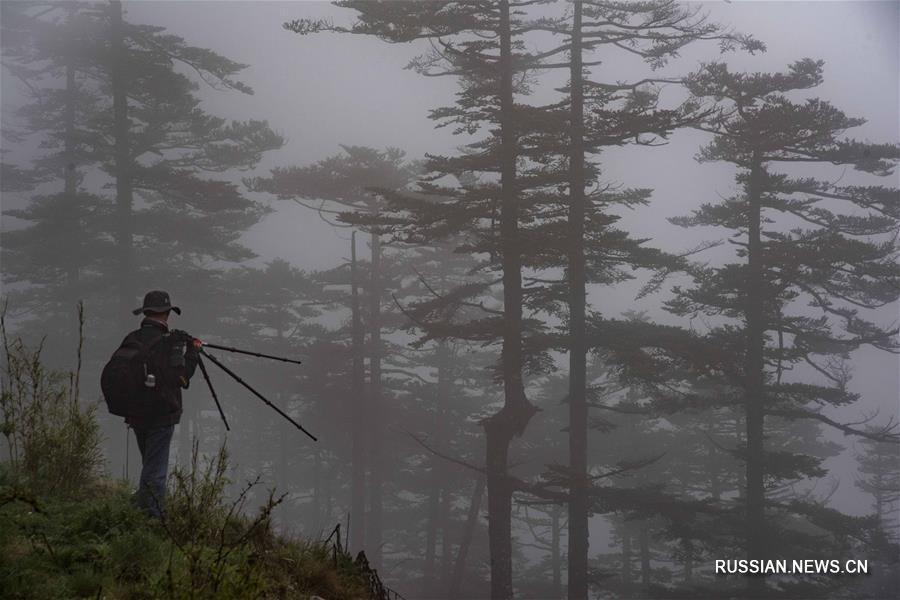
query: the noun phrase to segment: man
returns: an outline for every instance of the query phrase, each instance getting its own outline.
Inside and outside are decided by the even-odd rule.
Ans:
[[[179,336],[169,335],[169,318],[172,311],[180,315],[180,307],[172,306],[168,292],[156,290],[146,293],[142,306],[132,311],[136,315],[143,313],[144,317],[138,330],[131,332],[122,344],[134,339],[146,346],[153,344],[148,361],[149,367],[145,383],[150,401],[145,415],[126,417],[126,423],[134,430],[142,460],[142,468],[136,500],[139,506],[155,517],[160,517],[166,492],[166,485],[170,445],[175,425],[179,423],[182,412],[182,388],[187,388],[198,363],[198,349],[192,344],[188,344]]]

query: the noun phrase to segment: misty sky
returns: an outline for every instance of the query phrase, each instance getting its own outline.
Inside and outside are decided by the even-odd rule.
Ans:
[[[266,120],[289,141],[283,149],[267,154],[256,172],[262,175],[275,165],[305,165],[340,151],[338,144],[401,147],[414,159],[428,153],[447,153],[464,141],[445,129],[435,130],[427,110],[452,103],[457,84],[452,78],[426,78],[402,68],[426,47],[414,44],[390,45],[374,39],[326,34],[302,37],[282,29],[283,21],[304,17],[331,18],[337,23],[347,22],[353,13],[322,2],[200,2],[141,1],[124,3],[130,22],[161,25],[196,46],[206,47],[249,66],[239,78],[256,90],[253,96],[202,88],[200,92],[211,113],[231,118]],[[766,43],[769,51],[761,55],[729,54],[722,57],[733,70],[763,71],[784,70],[790,62],[806,57],[825,60],[825,83],[810,94],[824,97],[853,117],[865,117],[869,123],[848,133],[853,137],[874,142],[896,142],[900,136],[900,62],[900,2],[892,1],[702,3],[713,21],[730,24],[738,31],[752,34]],[[709,137],[698,132],[680,132],[663,148],[623,148],[602,155],[604,181],[655,189],[652,206],[625,215],[621,225],[654,240],[650,243],[673,251],[692,246],[684,231],[666,222],[667,217],[685,214],[702,203],[733,192],[733,167],[723,164],[699,164],[692,157]],[[259,195],[277,209],[243,239],[264,261],[281,256],[304,270],[331,267],[347,254],[349,234],[329,227],[307,209]],[[898,414],[898,362],[896,356],[866,351],[856,354],[853,389],[864,394],[863,406]],[[650,75],[649,70],[619,53],[595,70],[595,78],[609,81],[636,79]],[[715,45],[694,44],[681,57],[656,73],[661,76],[682,76],[702,62],[719,58]],[[633,306],[633,287],[625,286],[614,295],[601,289],[592,292],[592,302],[609,315]],[[846,479],[835,498],[837,507],[856,514],[869,507],[854,505],[853,483]],[[16,102],[16,82],[3,75],[4,119]],[[723,235],[699,229],[688,233],[698,241]],[[552,97],[552,84],[538,91],[536,101]],[[876,183],[898,186],[897,173]],[[882,315],[887,322],[898,315],[896,305]],[[841,175],[840,168],[821,171],[833,179]],[[677,98],[678,90],[664,91],[663,100]],[[848,171],[842,183],[856,182],[857,175]],[[853,407],[845,417],[857,417],[861,408]],[[5,209],[16,199],[4,198]],[[644,304],[660,304],[656,296]]]

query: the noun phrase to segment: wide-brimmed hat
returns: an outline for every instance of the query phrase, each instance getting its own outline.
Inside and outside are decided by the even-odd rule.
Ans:
[[[169,294],[167,292],[159,290],[155,290],[147,293],[144,297],[143,302],[143,306],[133,310],[133,314],[137,315],[146,312],[162,313],[171,310],[180,315],[182,310],[179,307],[171,305]]]

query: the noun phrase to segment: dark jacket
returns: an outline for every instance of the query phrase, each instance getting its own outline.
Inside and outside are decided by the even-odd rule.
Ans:
[[[156,378],[156,386],[149,391],[151,398],[151,411],[149,415],[138,417],[132,416],[126,417],[126,422],[133,427],[139,429],[148,429],[179,424],[182,411],[182,388],[187,388],[197,366],[198,356],[196,349],[189,343],[184,354],[184,366],[172,367],[172,357],[176,343],[172,338],[168,336],[154,344],[148,360],[148,369]],[[144,318],[140,328],[128,334],[123,343],[136,338],[141,344],[149,345],[169,331],[164,323]]]

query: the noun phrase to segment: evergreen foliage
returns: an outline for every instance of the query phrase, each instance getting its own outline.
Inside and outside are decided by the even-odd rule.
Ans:
[[[266,151],[281,147],[283,140],[262,121],[229,121],[205,113],[197,96],[198,83],[178,67],[187,66],[204,85],[246,93],[253,91],[233,77],[246,67],[208,50],[195,47],[160,28],[123,21],[121,3],[102,5],[74,3],[4,3],[4,60],[25,83],[32,97],[17,116],[18,129],[4,127],[4,137],[39,140],[42,150],[32,165],[3,167],[14,175],[9,185],[31,195],[24,208],[4,211],[8,216],[25,221],[26,226],[3,235],[3,250],[8,259],[3,274],[5,284],[27,284],[15,305],[42,311],[42,321],[52,320],[60,331],[69,330],[65,322],[66,307],[83,298],[92,309],[91,326],[114,339],[93,316],[108,309],[123,312],[123,321],[141,292],[138,281],[165,281],[173,295],[210,280],[211,264],[238,263],[254,256],[237,238],[266,213],[266,207],[246,197],[237,185],[221,177],[222,172],[252,168]],[[109,294],[98,293],[111,287],[118,290],[118,307]],[[120,120],[111,118],[118,96]],[[109,184],[116,184],[115,198],[108,195]],[[47,194],[54,183],[64,190]]]
[[[728,349],[726,378],[740,391],[736,402],[746,413],[746,438],[732,448],[746,467],[745,536],[749,558],[762,558],[775,552],[776,522],[780,532],[792,509],[819,506],[801,500],[777,501],[772,489],[783,481],[823,475],[819,458],[774,447],[771,424],[779,419],[811,419],[872,440],[898,442],[893,423],[874,433],[843,425],[828,417],[823,408],[845,406],[859,399],[847,389],[849,374],[844,364],[853,350],[865,345],[897,353],[896,329],[880,326],[866,317],[866,312],[896,301],[900,275],[892,235],[897,229],[898,190],[868,185],[841,186],[823,179],[794,176],[772,170],[778,166],[797,162],[848,165],[861,172],[883,176],[890,174],[900,157],[900,146],[864,143],[843,136],[844,131],[865,121],[847,116],[828,102],[814,98],[799,102],[788,99],[787,92],[812,88],[821,83],[823,62],[806,59],[793,63],[785,73],[732,73],[723,63],[710,63],[688,78],[687,86],[698,99],[720,101],[718,111],[699,127],[716,135],[697,157],[702,161],[726,161],[736,166],[739,193],[716,204],[704,204],[689,217],[673,219],[678,226],[717,226],[731,231],[729,240],[735,247],[736,261],[719,267],[698,266],[693,273],[695,286],[675,288],[675,298],[667,303],[668,310],[683,316],[702,314],[739,320],[739,325],[714,326],[709,335]],[[816,383],[785,375],[803,363],[820,376]],[[779,534],[778,548],[784,548],[785,535]],[[819,314],[800,309],[804,302]],[[777,519],[767,507],[782,515]],[[765,585],[760,578],[753,585]]]
[[[282,29],[304,36],[330,33],[343,50],[355,34],[415,49],[407,68],[427,78],[451,78],[459,87],[427,114],[434,126],[452,132],[460,147],[409,158],[402,149],[345,144],[302,165],[286,154],[262,177],[255,169],[285,142],[264,120],[222,118],[207,111],[207,95],[249,96],[244,65],[154,25],[133,22],[120,2],[0,2],[4,82],[16,81],[21,106],[4,107],[0,171],[4,208],[2,284],[18,311],[3,315],[2,430],[7,460],[0,468],[0,595],[12,597],[387,597],[378,572],[410,598],[791,598],[896,597],[900,588],[897,536],[900,472],[897,416],[853,415],[879,399],[862,397],[852,371],[865,352],[900,353],[896,321],[900,192],[885,179],[896,176],[900,146],[847,136],[866,122],[811,94],[825,77],[822,60],[798,59],[780,73],[740,72],[712,55],[766,50],[760,40],[708,20],[705,8],[667,0],[339,1],[332,19],[292,19]],[[134,455],[113,422],[84,399],[97,395],[96,369],[125,331],[141,291],[166,288],[187,311],[181,326],[205,341],[299,358],[291,367],[232,354],[219,357],[320,440],[304,440],[238,385],[210,374],[232,429],[226,433],[203,380],[192,380],[174,442],[169,510],[162,522],[150,522],[132,507],[126,484],[108,481],[100,448],[106,431],[109,461],[134,475]],[[696,159],[735,171],[733,189],[670,223],[727,237],[723,243],[698,234],[692,248],[636,235],[624,215],[662,202],[639,166],[626,186],[611,180],[604,162],[627,145],[630,158],[648,156],[688,127],[709,138]],[[292,201],[348,239],[341,256],[313,272],[274,256],[258,262],[251,242],[263,217],[284,207],[265,198]],[[871,576],[724,577],[712,573],[713,559],[868,558]],[[830,460],[844,457],[851,439],[858,467],[853,497],[864,499],[854,516],[837,511],[836,493],[848,493]],[[707,45],[707,60],[688,76],[666,71],[683,51]],[[617,316],[610,311],[628,288],[642,304]],[[72,351],[79,328],[76,370],[54,371]],[[667,311],[664,324],[648,317],[653,307]],[[313,44],[290,34],[301,54]]]

